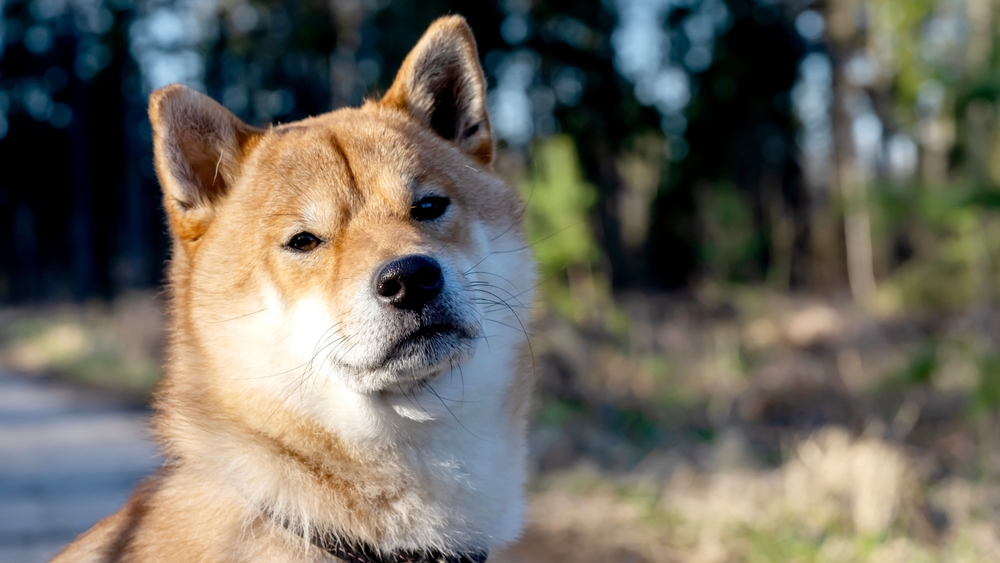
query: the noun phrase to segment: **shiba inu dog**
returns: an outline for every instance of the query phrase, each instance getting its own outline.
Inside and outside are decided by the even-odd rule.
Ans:
[[[491,172],[494,144],[486,111],[485,83],[471,31],[460,16],[436,20],[408,56],[389,91],[378,101],[267,129],[251,128],[206,96],[177,85],[154,91],[150,101],[156,164],[174,242],[169,272],[170,328],[166,376],[155,401],[154,428],[167,460],[119,512],[103,520],[55,557],[58,562],[161,562],[478,561],[517,536],[522,523],[526,410],[533,378],[524,325],[532,297],[534,269],[520,223],[524,205],[516,192]]]

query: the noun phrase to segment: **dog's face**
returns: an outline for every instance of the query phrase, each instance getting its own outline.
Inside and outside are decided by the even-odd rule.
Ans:
[[[485,87],[472,38],[463,23],[445,19],[432,27],[407,59],[390,91],[380,101],[261,131],[247,126],[209,98],[178,86],[159,90],[151,100],[158,168],[175,242],[173,281],[179,309],[205,359],[207,372],[235,374],[229,383],[205,382],[210,386],[230,385],[321,417],[341,431],[348,427],[369,435],[385,425],[371,422],[389,411],[409,418],[434,418],[462,394],[502,395],[515,382],[510,380],[517,345],[525,341],[524,321],[531,298],[533,271],[520,226],[523,206],[515,191],[491,173],[493,143],[485,110]]]
[[[224,203],[212,227],[199,242],[205,263],[195,281],[201,294],[212,293],[212,304],[232,300],[231,312],[261,311],[260,318],[292,336],[288,343],[295,358],[337,371],[352,389],[359,392],[401,391],[468,359],[485,333],[484,317],[488,295],[477,287],[483,266],[502,261],[490,255],[497,249],[517,249],[511,236],[499,248],[489,240],[515,224],[520,207],[510,188],[494,179],[482,164],[464,156],[447,141],[394,114],[370,109],[339,112],[311,123],[274,129],[260,142],[229,202]],[[248,293],[234,286],[237,281],[253,289]],[[241,324],[253,325],[248,317]]]

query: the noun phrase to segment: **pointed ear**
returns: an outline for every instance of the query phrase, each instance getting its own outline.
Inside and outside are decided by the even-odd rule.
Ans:
[[[486,83],[471,30],[461,16],[439,18],[430,27],[406,58],[397,75],[393,84],[381,101],[382,105],[401,109],[409,113],[419,122],[429,127],[442,137],[457,144],[462,150],[485,164],[490,164],[493,158],[494,145],[486,107]]]
[[[153,130],[155,162],[172,230],[186,246],[198,240],[208,227],[214,215],[215,206],[226,194],[238,176],[245,155],[253,142],[263,132],[245,124],[222,106],[207,96],[181,85],[172,85],[155,90],[150,97],[149,112]]]

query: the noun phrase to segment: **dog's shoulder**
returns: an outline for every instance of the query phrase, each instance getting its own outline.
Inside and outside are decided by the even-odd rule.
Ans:
[[[115,563],[133,560],[128,553],[132,546],[134,538],[142,533],[145,518],[153,504],[153,498],[163,479],[163,474],[159,473],[141,484],[126,504],[116,513],[103,519],[69,545],[53,559],[51,563]]]
[[[236,501],[227,492],[205,488],[203,479],[193,478],[168,467],[141,483],[127,503],[116,513],[103,519],[57,555],[51,563],[146,563],[154,561],[185,561],[190,563],[213,562],[229,560],[236,550],[231,547],[238,544],[235,537],[223,542],[216,541],[226,533],[242,533],[242,517]]]

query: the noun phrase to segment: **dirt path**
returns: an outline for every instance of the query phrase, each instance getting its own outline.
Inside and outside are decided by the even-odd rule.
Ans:
[[[64,545],[103,517],[113,512],[124,502],[135,483],[159,464],[154,448],[147,438],[146,422],[149,412],[124,406],[118,402],[43,379],[27,379],[0,372],[0,563],[40,563],[48,561]]]

